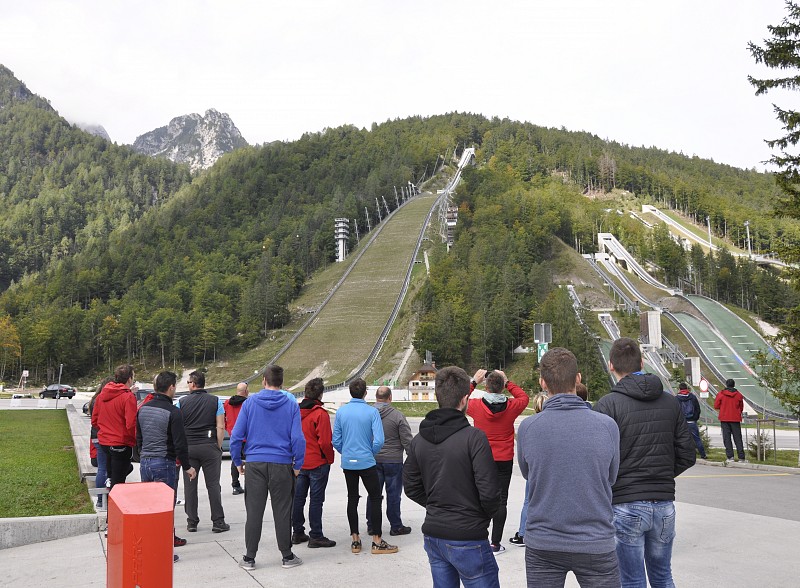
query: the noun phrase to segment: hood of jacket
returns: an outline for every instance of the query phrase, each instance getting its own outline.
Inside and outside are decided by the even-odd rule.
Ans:
[[[437,444],[442,443],[453,434],[466,427],[470,426],[465,414],[457,409],[451,408],[440,408],[429,412],[425,418],[420,424],[419,433],[423,438],[432,443]]]
[[[228,401],[230,406],[239,406],[248,398],[245,396],[241,396],[237,394],[230,397],[229,401]]]
[[[275,390],[267,390],[265,389],[256,394],[247,397],[252,400],[262,408],[269,410],[275,410],[290,402],[289,396],[281,391]]]
[[[111,382],[104,387],[102,392],[98,399],[101,402],[111,402],[123,394],[128,393],[132,393],[130,389],[126,384]]]
[[[638,400],[649,401],[657,400],[663,393],[663,384],[657,375],[646,373],[633,373],[624,377],[612,388],[612,392],[617,392]]]
[[[542,410],[567,410],[584,409],[588,408],[586,402],[584,401],[574,393],[561,393],[550,397],[545,400]]]
[[[391,404],[383,402],[376,402],[373,406],[379,413],[382,419],[389,414],[395,410],[396,410]]]
[[[737,394],[740,394],[738,390],[737,389],[733,389],[725,388],[718,393],[721,395],[730,398],[736,398]]]
[[[307,416],[310,412],[318,407],[323,407],[323,403],[317,399],[303,398],[299,404],[299,408],[301,412],[301,417]]]

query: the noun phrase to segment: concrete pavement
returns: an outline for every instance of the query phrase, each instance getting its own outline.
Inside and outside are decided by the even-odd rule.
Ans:
[[[771,470],[758,470],[743,466],[725,468],[699,464],[677,479],[677,531],[673,560],[674,574],[677,586],[784,587],[797,586],[796,547],[800,542],[800,516],[795,503],[800,491],[800,476]],[[346,487],[338,461],[332,468],[324,510],[324,533],[338,544],[332,549],[310,549],[303,544],[294,548],[305,564],[294,569],[281,569],[270,508],[266,511],[264,529],[255,569],[249,573],[237,566],[244,552],[244,496],[231,496],[228,459],[223,462],[223,503],[231,531],[220,534],[212,534],[207,498],[202,480],[200,486],[200,523],[198,533],[188,533],[182,508],[176,507],[176,531],[190,543],[175,550],[182,558],[174,567],[174,587],[281,586],[347,586],[367,582],[384,585],[431,586],[430,574],[420,532],[425,510],[404,497],[402,505],[404,523],[414,528],[409,536],[385,538],[401,547],[397,555],[350,554],[346,512]],[[0,550],[0,586],[35,586],[50,587],[105,586],[105,541],[102,533],[89,533],[75,537]],[[502,587],[525,587],[524,549],[504,543],[508,551],[498,557]],[[515,466],[509,497],[509,516],[503,537],[512,536],[518,524],[525,483]],[[571,574],[566,585],[572,587],[579,585]],[[414,431],[421,419],[410,419]],[[128,480],[138,480],[138,467]]]

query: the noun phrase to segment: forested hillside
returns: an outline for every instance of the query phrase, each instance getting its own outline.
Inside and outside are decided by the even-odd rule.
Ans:
[[[415,303],[420,316],[419,349],[433,349],[440,364],[500,366],[526,334],[527,324],[564,305],[549,276],[561,273],[551,252],[554,237],[590,251],[597,229],[613,230],[642,257],[656,258],[656,243],[636,221],[606,211],[617,204],[585,197],[616,186],[646,198],[670,202],[690,214],[730,220],[738,215],[763,215],[764,239],[787,238],[795,227],[768,214],[776,194],[769,176],[652,149],[630,148],[589,135],[461,113],[384,122],[366,130],[348,126],[307,134],[298,140],[236,150],[190,182],[187,168],[143,157],[71,127],[42,101],[5,102],[0,113],[0,199],[5,211],[0,239],[0,344],[0,378],[14,379],[23,367],[41,382],[62,362],[70,379],[125,360],[152,367],[184,360],[200,361],[253,345],[289,319],[289,304],[310,274],[333,260],[333,218],[340,216],[356,219],[363,239],[367,213],[376,225],[376,196],[394,207],[393,187],[416,181],[447,154],[450,167],[466,145],[478,146],[477,168],[468,171],[456,199],[461,211],[455,247],[450,254],[438,254],[430,281]]]

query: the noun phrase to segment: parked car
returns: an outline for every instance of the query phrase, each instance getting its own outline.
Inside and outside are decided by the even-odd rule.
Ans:
[[[45,387],[39,394],[39,398],[53,398],[57,399],[62,397],[73,398],[76,393],[76,389],[68,385],[62,384],[52,384]]]

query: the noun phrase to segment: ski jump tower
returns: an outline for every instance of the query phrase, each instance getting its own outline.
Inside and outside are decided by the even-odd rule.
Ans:
[[[344,262],[347,252],[347,244],[349,237],[349,218],[335,218],[335,239],[337,243],[337,262]]]

